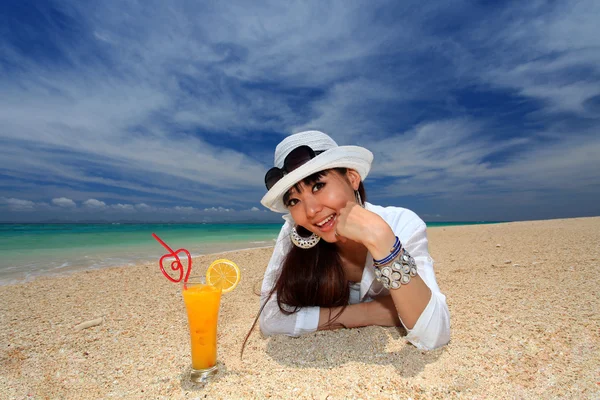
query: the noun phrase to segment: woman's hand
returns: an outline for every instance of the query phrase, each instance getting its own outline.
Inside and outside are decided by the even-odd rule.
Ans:
[[[341,307],[331,308],[320,308],[320,313],[318,329],[325,330],[343,328],[351,328],[375,325],[380,326],[401,326],[401,322],[395,307],[391,295],[376,297],[373,301],[347,305],[340,315],[334,322],[330,322],[333,315],[337,315],[341,311]]]
[[[345,207],[340,210],[338,214],[336,228],[336,234],[341,240],[348,239],[361,243],[365,233],[365,229],[370,226],[373,222],[379,216],[361,207],[354,202],[348,201]]]
[[[388,224],[378,215],[361,207],[354,202],[349,201],[344,208],[341,209],[338,214],[336,228],[336,234],[339,241],[343,243],[348,239],[362,244],[366,246],[373,256],[377,258],[377,254],[383,252],[382,258],[389,254],[389,248],[394,244],[395,236]],[[381,246],[382,250],[378,249]]]

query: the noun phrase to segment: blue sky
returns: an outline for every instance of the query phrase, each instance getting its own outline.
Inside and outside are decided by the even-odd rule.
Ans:
[[[484,220],[515,220],[600,215],[600,1],[467,2],[463,1],[291,1],[287,2],[113,1],[96,2],[70,1],[5,1],[0,4],[0,221],[86,220],[281,221],[280,215],[265,210],[259,202],[264,193],[263,174],[272,166],[274,146],[288,134],[314,128],[330,134],[340,144],[358,144],[371,149],[375,156],[373,168],[365,183],[370,202],[411,208],[427,221]]]

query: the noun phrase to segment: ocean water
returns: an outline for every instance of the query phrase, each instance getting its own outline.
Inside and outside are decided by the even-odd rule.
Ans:
[[[282,224],[0,224],[0,285],[28,281],[40,275],[54,275],[67,273],[78,270],[103,268],[111,266],[132,265],[142,262],[155,261],[168,252],[151,235],[155,233],[174,250],[185,248],[194,256],[238,249],[273,246]]]
[[[167,251],[151,236],[154,232],[174,250],[185,248],[194,256],[241,249],[273,246],[281,227],[281,223],[271,224],[116,224],[0,224],[0,285],[29,281],[39,275],[58,275],[75,271],[113,266],[125,266],[143,262],[158,261]],[[429,227],[454,225],[479,224],[484,222],[427,223]]]

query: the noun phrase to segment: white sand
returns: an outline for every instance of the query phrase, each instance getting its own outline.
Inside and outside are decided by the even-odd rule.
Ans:
[[[204,387],[187,380],[190,362],[186,315],[178,286],[163,278],[157,264],[83,272],[60,278],[41,278],[29,283],[0,287],[0,398],[247,398],[252,397],[336,399],[342,398],[600,398],[600,218],[572,219],[429,229],[430,247],[441,289],[447,296],[452,318],[452,341],[446,348],[425,353],[406,343],[395,328],[370,327],[357,329],[319,332],[299,338],[280,337],[262,338],[257,328],[250,338],[243,360],[239,358],[241,343],[258,310],[259,298],[254,294],[270,256],[271,249],[247,250],[225,254],[242,268],[242,281],[235,291],[223,297],[219,326],[219,349],[220,371],[213,381]],[[206,267],[217,255],[196,258],[196,273],[204,273]],[[103,317],[102,324],[79,330],[75,329],[78,324]]]

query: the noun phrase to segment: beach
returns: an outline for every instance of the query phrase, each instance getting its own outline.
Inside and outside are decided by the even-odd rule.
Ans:
[[[258,291],[272,248],[261,248],[195,257],[193,272],[203,274],[211,260],[226,257],[239,264],[243,277],[235,291],[223,295],[220,313],[218,344],[219,373],[205,386],[188,381],[190,363],[188,325],[179,286],[164,278],[156,262],[78,272],[59,277],[39,277],[28,283],[0,286],[0,399],[42,398],[165,398],[303,398],[326,399],[357,398],[579,398],[600,399],[600,217],[428,228],[429,247],[441,291],[446,295],[451,315],[452,339],[448,345],[435,351],[421,351],[404,341],[401,329],[373,327],[318,332],[300,337],[262,337],[257,326],[248,341],[244,356],[240,359],[241,344],[259,309]],[[85,329],[75,329],[81,322],[102,318],[101,324]]]

